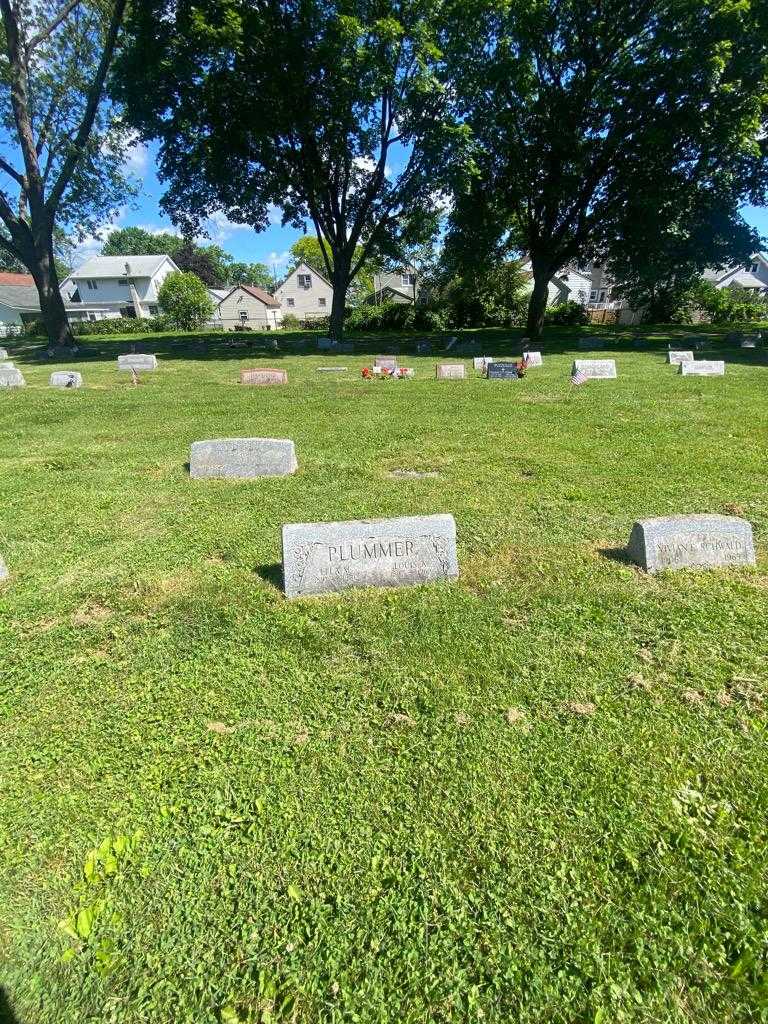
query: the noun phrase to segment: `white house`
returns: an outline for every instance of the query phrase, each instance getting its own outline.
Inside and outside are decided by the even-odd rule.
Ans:
[[[27,274],[0,272],[0,335],[20,332],[23,324],[39,318],[40,314],[39,296],[32,276]]]
[[[720,289],[732,286],[739,287],[754,295],[768,295],[768,253],[759,252],[752,255],[747,265],[732,266],[722,270],[706,269],[702,277]]]
[[[214,314],[214,322],[230,330],[238,328],[277,329],[282,325],[283,311],[280,303],[276,298],[265,291],[253,285],[237,285],[230,289],[217,305]]]
[[[333,289],[330,283],[314,269],[302,262],[292,271],[275,291],[274,298],[279,302],[284,314],[293,314],[301,321],[330,315],[333,296]]]
[[[551,280],[548,287],[548,306],[557,305],[569,301],[574,301],[586,306],[589,300],[590,290],[590,274],[580,270],[574,266],[567,266],[560,271]],[[532,274],[532,266],[529,258],[522,263],[522,271]],[[529,282],[529,291],[533,290],[533,280],[532,275]]]
[[[158,315],[158,292],[167,275],[179,269],[168,255],[148,255],[144,256],[95,256],[63,280],[61,286],[68,317],[71,321],[104,319],[123,316],[145,318]]]
[[[378,304],[385,302],[394,302],[402,304],[414,304],[418,299],[420,290],[417,273],[414,268],[409,266],[397,271],[376,273],[373,279],[373,292],[366,301]]]

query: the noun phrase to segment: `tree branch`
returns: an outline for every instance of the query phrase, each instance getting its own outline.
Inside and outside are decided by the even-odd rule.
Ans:
[[[76,7],[81,3],[81,0],[69,0],[49,23],[27,42],[25,48],[27,55],[31,53],[33,49],[52,35],[52,34],[71,12]]]

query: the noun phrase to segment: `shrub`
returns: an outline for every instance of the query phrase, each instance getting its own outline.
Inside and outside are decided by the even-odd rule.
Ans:
[[[142,334],[157,333],[170,330],[171,326],[165,317],[142,318],[126,317],[119,317],[89,321],[79,321],[71,324],[72,333],[76,336],[111,336],[129,334]]]
[[[554,305],[548,309],[545,314],[545,323],[554,325],[569,326],[583,325],[589,323],[589,318],[585,307],[578,302],[569,299],[568,301]]]
[[[303,330],[320,330],[326,333],[329,331],[330,325],[330,316],[324,316],[320,317],[308,318],[301,322],[301,326]]]
[[[347,329],[365,331],[392,330],[400,330],[413,327],[416,318],[415,307],[410,304],[387,302],[379,305],[362,304],[346,311],[345,322]]]
[[[43,321],[38,319],[27,322],[24,326],[24,332],[27,336],[35,338],[46,337],[47,333]]]
[[[206,287],[197,275],[191,272],[172,272],[165,279],[158,293],[158,302],[173,326],[182,330],[198,330],[212,317],[214,306]]]
[[[299,328],[300,322],[297,316],[292,313],[284,313],[282,319],[282,328],[289,330],[296,330]]]

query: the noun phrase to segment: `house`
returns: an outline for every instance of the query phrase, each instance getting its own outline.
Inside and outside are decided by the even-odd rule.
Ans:
[[[719,289],[730,287],[736,287],[741,288],[755,296],[761,296],[768,295],[768,253],[759,252],[752,255],[747,264],[731,266],[722,270],[706,269],[702,275],[705,280],[711,282]]]
[[[232,330],[239,328],[276,329],[282,325],[283,311],[280,303],[274,296],[255,286],[242,284],[232,287],[218,303],[214,312],[214,322],[227,329]]]
[[[108,319],[122,316],[145,318],[158,315],[158,292],[166,277],[179,269],[169,256],[159,254],[142,256],[97,256],[92,258],[62,281],[61,288],[68,317],[72,321]]]
[[[333,297],[333,288],[326,278],[302,261],[295,267],[275,291],[274,297],[280,304],[283,314],[293,314],[300,320],[316,319],[330,314]]]
[[[370,303],[379,304],[386,302],[393,302],[403,304],[413,304],[419,299],[420,287],[417,274],[414,268],[410,266],[397,271],[376,273],[373,279],[373,293],[365,300]]]
[[[551,278],[548,287],[548,306],[560,305],[568,301],[574,301],[586,307],[589,298],[591,283],[589,273],[571,265],[564,268]],[[530,276],[528,284],[528,290],[533,291],[532,265],[529,258],[522,263],[521,269]]]
[[[39,318],[40,314],[39,295],[32,276],[27,274],[0,272],[0,335],[10,334],[21,330],[22,325]]]

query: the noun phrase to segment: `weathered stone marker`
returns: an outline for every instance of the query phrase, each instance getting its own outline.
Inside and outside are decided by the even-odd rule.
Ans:
[[[692,349],[688,351],[682,350],[669,350],[667,354],[667,363],[673,365],[679,365],[683,362],[689,361],[693,361],[694,357]]]
[[[679,363],[680,368],[679,372],[683,375],[725,375],[725,362],[716,360],[692,360]]]
[[[394,356],[386,355],[375,356],[374,363],[374,367],[390,369],[390,370],[398,368],[398,359]]]
[[[317,342],[317,347],[318,351],[333,351],[337,346],[337,342],[329,338],[319,338]]]
[[[152,354],[144,354],[132,353],[118,356],[118,370],[123,371],[152,371],[157,369],[158,362],[156,356]]]
[[[631,559],[650,573],[666,569],[755,564],[755,553],[751,523],[738,517],[718,515],[691,515],[685,516],[661,517],[638,521],[633,526],[627,550]]]
[[[473,368],[478,371],[485,372],[489,363],[491,363],[495,361],[493,357],[485,356],[473,357]]]
[[[0,557],[0,581],[9,578],[9,573],[7,567],[1,555]]]
[[[338,591],[354,587],[383,587],[415,585],[441,579],[455,579],[459,575],[456,548],[456,528],[452,515],[438,515],[327,523],[288,524],[282,528],[284,590],[288,598]]]
[[[745,337],[741,342],[741,349],[752,349],[756,348],[759,340],[759,336],[755,335],[751,335]]]
[[[83,383],[82,375],[76,371],[56,371],[51,374],[49,381],[49,386],[61,388],[81,388]]]
[[[572,372],[582,371],[589,379],[612,379],[617,377],[616,365],[614,360],[588,360],[582,359],[573,361]]]
[[[12,366],[10,367],[0,367],[0,388],[8,388],[23,387],[26,383],[24,378],[20,371]]]
[[[494,361],[487,366],[487,379],[515,380],[519,379],[518,365],[514,362],[498,361]]]
[[[442,363],[436,365],[436,379],[464,379],[466,375],[466,370],[463,363]]]
[[[335,367],[334,366],[328,367],[324,366],[322,367],[317,367],[317,372],[332,373],[337,373],[348,372],[348,367],[343,366]]]
[[[294,474],[298,467],[293,440],[284,439],[260,438],[230,438],[192,442],[190,453],[190,477],[194,479],[215,478],[249,479],[268,476],[281,476]]]
[[[429,354],[432,350],[432,346],[430,342],[425,340],[417,342],[416,350],[417,354]]]
[[[583,351],[588,351],[600,349],[604,348],[604,341],[602,338],[594,337],[587,337],[578,340],[578,348]]]
[[[8,353],[6,349],[4,348],[0,348],[0,359],[4,360],[8,358]]]
[[[240,383],[244,385],[265,386],[286,384],[288,379],[287,371],[271,368],[255,369],[245,369],[240,371]]]
[[[526,360],[529,367],[543,366],[543,362],[542,353],[539,351],[523,351],[523,359]]]

